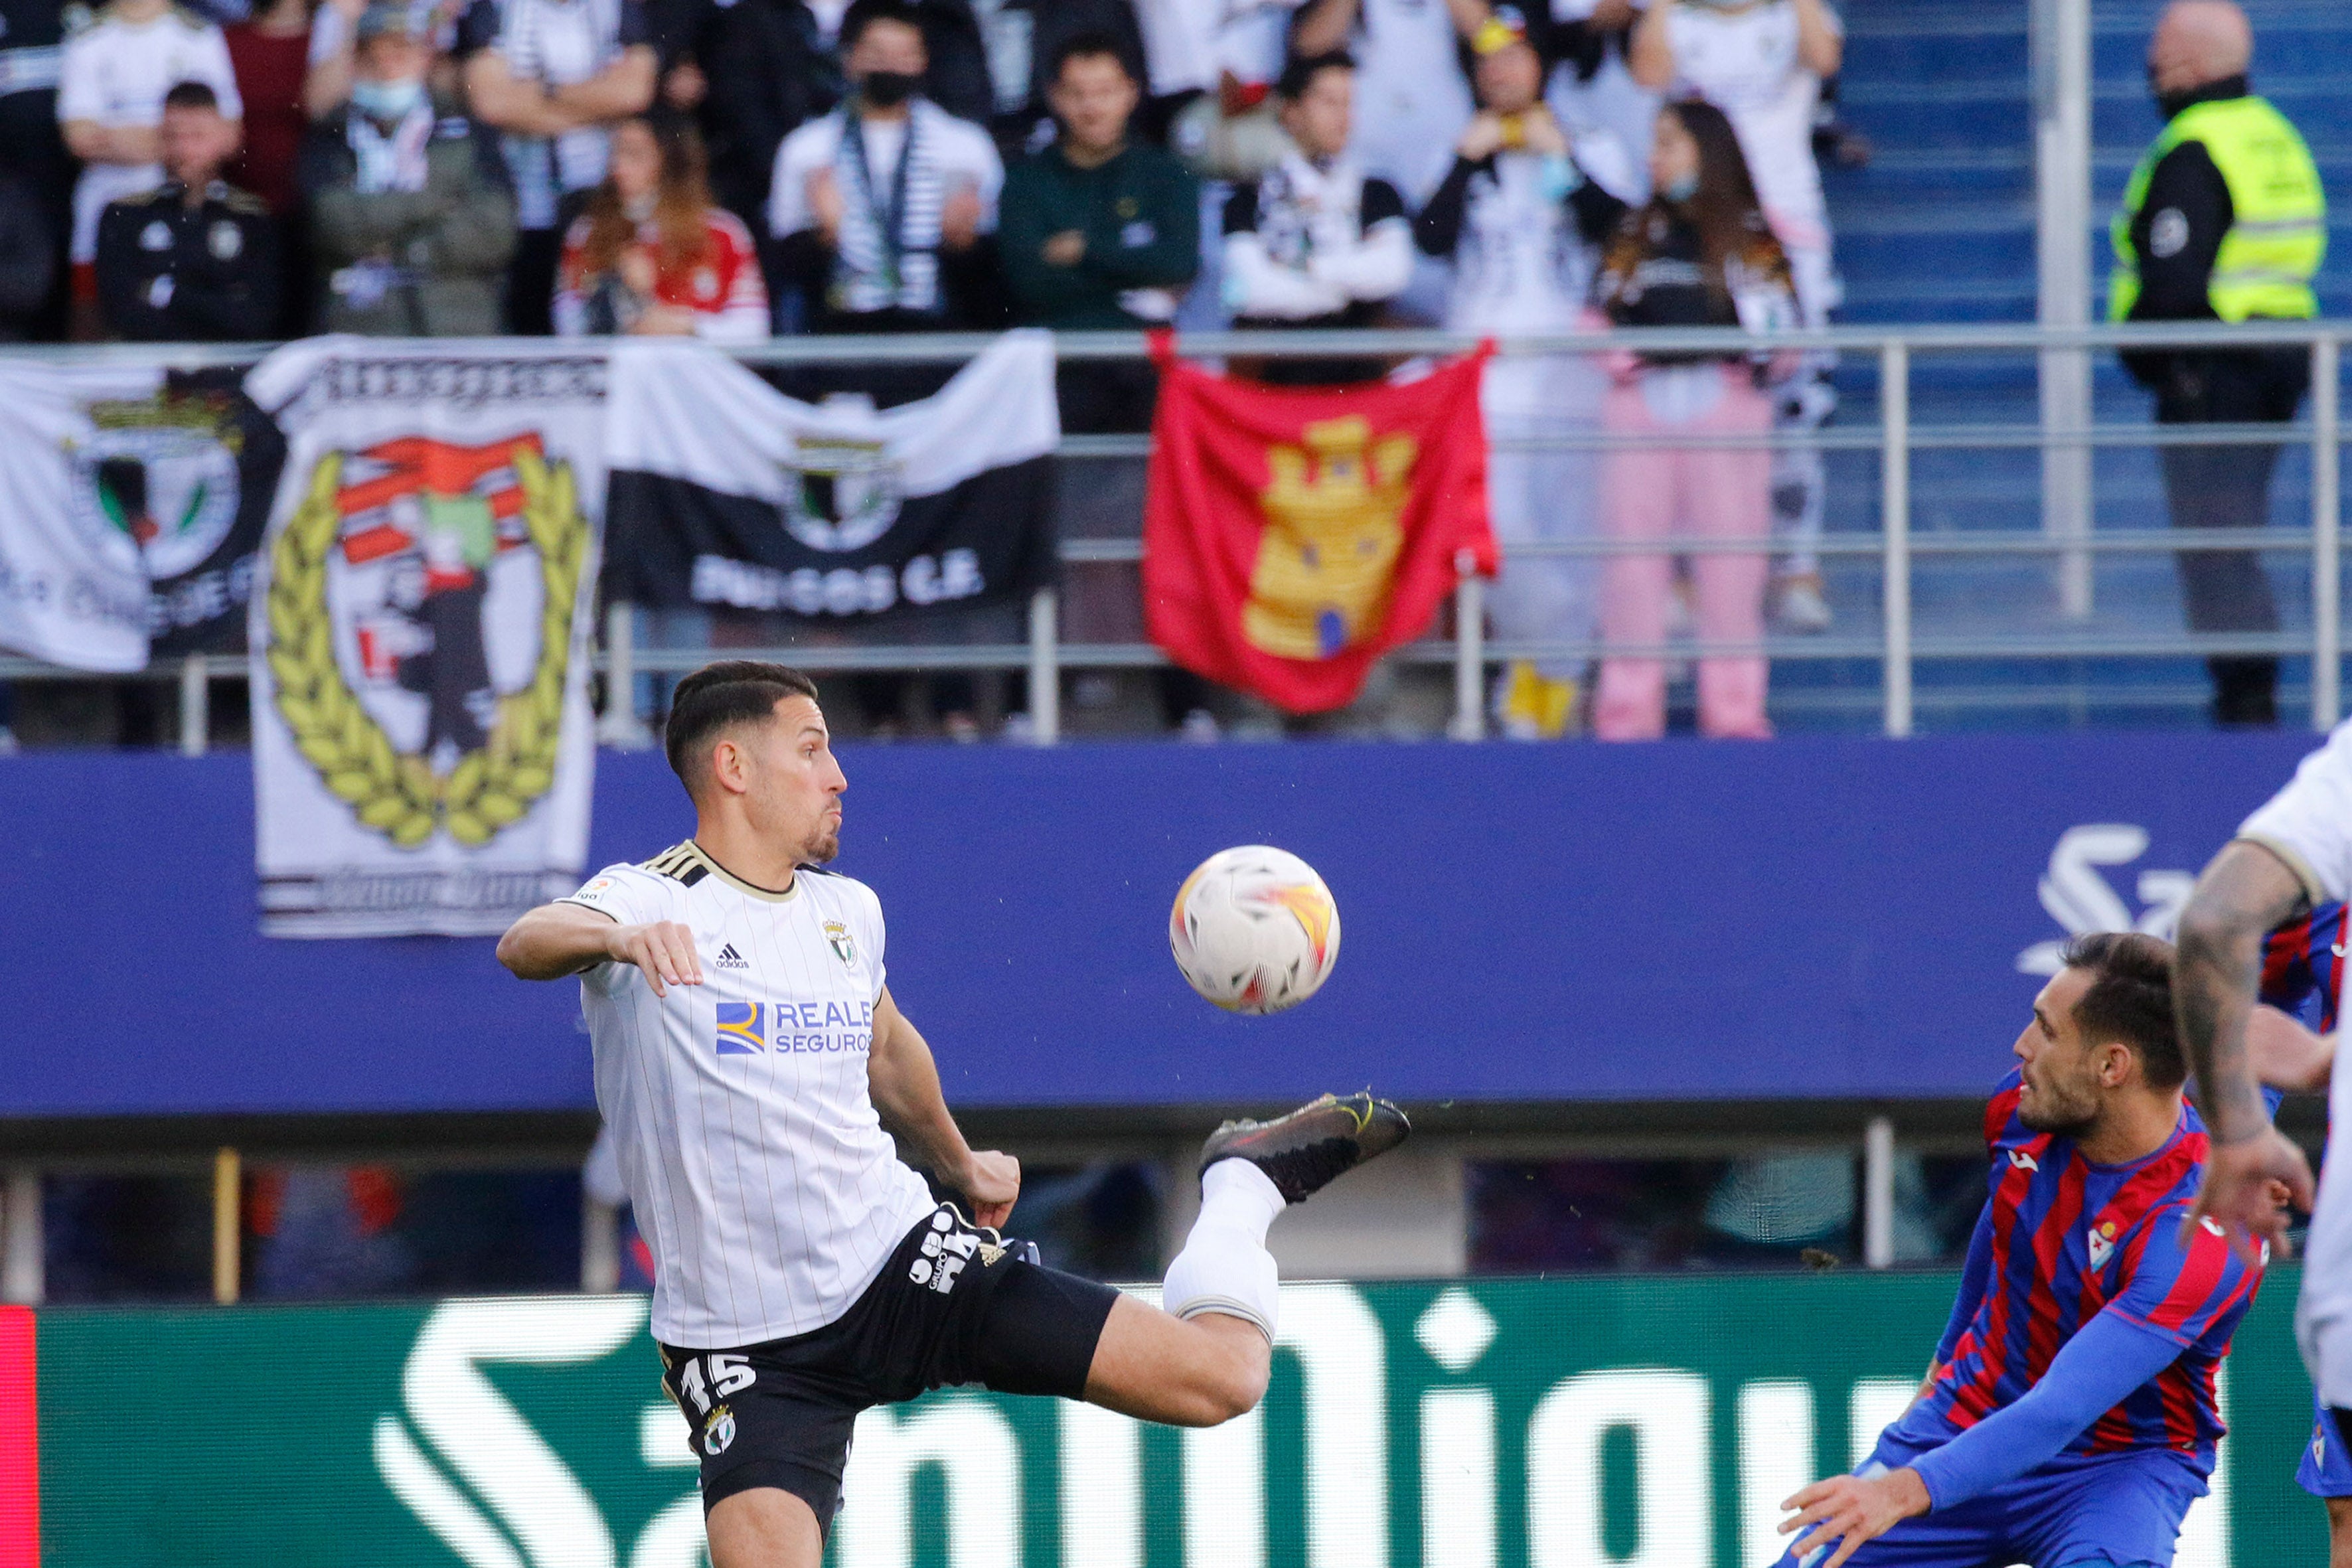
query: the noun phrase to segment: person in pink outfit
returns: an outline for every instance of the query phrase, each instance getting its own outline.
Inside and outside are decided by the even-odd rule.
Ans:
[[[1612,447],[1602,464],[1602,531],[1613,539],[1755,540],[1757,552],[1699,552],[1689,556],[1697,635],[1705,644],[1760,644],[1769,546],[1771,404],[1761,386],[1774,367],[1754,355],[1621,354],[1602,415],[1611,435],[1651,437],[1672,434],[1755,437],[1757,446]],[[1795,323],[1788,260],[1762,216],[1752,179],[1729,121],[1712,105],[1684,101],[1659,114],[1651,157],[1653,198],[1622,218],[1595,283],[1596,302],[1616,326],[1772,328]],[[1611,555],[1601,579],[1602,638],[1612,647],[1654,648],[1665,640],[1675,563],[1665,552]],[[1608,655],[1602,661],[1593,712],[1593,732],[1602,740],[1655,739],[1664,731],[1665,663],[1653,654]],[[1766,659],[1757,654],[1702,658],[1698,662],[1699,729],[1712,738],[1768,738]]]

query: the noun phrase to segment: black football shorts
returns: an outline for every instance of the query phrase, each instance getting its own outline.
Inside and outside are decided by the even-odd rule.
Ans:
[[[934,1387],[974,1384],[1003,1393],[1081,1398],[1096,1348],[1118,1293],[1113,1288],[1044,1267],[1030,1246],[968,1224],[953,1205],[943,1205],[907,1234],[876,1280],[839,1320],[811,1332],[724,1351],[659,1346],[666,1389],[689,1424],[705,1511],[727,1496],[757,1487],[776,1487],[805,1500],[828,1534],[836,1510],[855,1418],[869,1406],[909,1400]]]

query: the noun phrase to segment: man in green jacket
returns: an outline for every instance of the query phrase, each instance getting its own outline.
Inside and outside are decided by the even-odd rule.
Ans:
[[[1000,203],[999,242],[1003,268],[1019,320],[1061,330],[1132,330],[1167,323],[1199,267],[1199,191],[1192,175],[1171,153],[1128,136],[1141,91],[1116,41],[1107,35],[1078,34],[1062,43],[1048,76],[1049,101],[1061,128],[1056,142],[1009,169]],[[1148,420],[1151,381],[1140,364],[1097,364],[1064,377],[1065,424],[1069,428],[1138,428]]]
[[[311,215],[311,247],[321,287],[318,330],[373,335],[473,336],[499,333],[507,266],[516,245],[516,209],[506,170],[492,136],[453,101],[436,101],[429,85],[433,52],[403,3],[379,0],[362,16],[351,100],[311,132],[302,152],[301,175]]]
[[[2109,315],[2115,321],[2303,320],[2317,313],[2311,284],[2326,249],[2326,200],[2315,163],[2296,129],[2248,86],[2253,38],[2244,13],[2228,0],[2175,0],[2160,19],[2148,50],[2149,84],[2167,123],[2133,175],[2115,226]],[[2283,422],[2293,419],[2309,374],[2306,352],[2291,347],[2189,351],[2143,351],[2125,355],[2127,369],[2157,395],[2157,419],[2163,424]],[[2173,526],[2200,529],[2264,527],[2275,445],[2171,445],[2158,448]],[[2280,625],[2270,585],[2252,551],[2200,551],[2177,557],[2189,625],[2197,633],[2276,633]],[[2268,655],[2213,657],[2214,718],[2223,725],[2273,725],[2278,660]]]

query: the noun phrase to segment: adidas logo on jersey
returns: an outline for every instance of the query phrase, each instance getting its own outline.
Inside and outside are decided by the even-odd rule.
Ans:
[[[751,966],[730,943],[723,946],[715,962],[717,968],[748,970]]]

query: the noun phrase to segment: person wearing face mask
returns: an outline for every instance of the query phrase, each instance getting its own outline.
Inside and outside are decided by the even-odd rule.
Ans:
[[[979,127],[951,116],[919,92],[929,60],[919,16],[901,0],[858,0],[843,17],[840,37],[853,92],[839,110],[803,125],[784,139],[777,153],[768,210],[770,234],[779,242],[779,274],[795,285],[805,305],[803,318],[817,331],[936,331],[948,326],[972,275],[984,268],[1003,171],[992,140]]]
[[[2114,321],[2309,319],[2317,312],[2311,284],[2326,247],[2326,197],[2313,157],[2294,126],[2248,84],[2254,39],[2243,13],[2227,0],[2178,0],[2162,15],[2148,48],[2148,80],[2166,124],[2132,176],[2112,231],[2116,265],[2110,280],[2109,314]],[[2307,354],[2298,346],[2267,349],[2126,353],[2126,369],[2156,395],[2158,421],[2167,424],[2291,421],[2308,381]],[[2267,444],[2159,447],[2171,521],[2179,528],[2261,528],[2268,522],[2269,479],[2280,448]],[[2176,557],[2189,627],[2197,633],[2266,633],[2280,629],[2270,584],[2252,552],[2185,552]],[[2275,724],[2276,658],[2237,656],[2210,658],[2216,721],[2226,726]]]
[[[1414,237],[1422,251],[1454,264],[1444,325],[1454,331],[1482,334],[1563,333],[1584,326],[1595,250],[1623,207],[1591,174],[1622,151],[1602,134],[1570,142],[1540,98],[1547,70],[1517,10],[1501,6],[1473,38],[1474,80],[1481,110],[1462,134],[1451,169],[1415,220]],[[1589,558],[1517,554],[1513,545],[1590,537],[1596,455],[1589,448],[1516,445],[1590,436],[1595,426],[1604,381],[1585,354],[1499,356],[1486,367],[1481,395],[1486,432],[1496,445],[1488,463],[1489,502],[1494,531],[1506,551],[1502,574],[1487,603],[1496,636],[1504,641],[1583,642],[1595,631],[1594,566]],[[1564,734],[1575,717],[1582,659],[1516,660],[1504,673],[1495,705],[1506,737],[1537,741]]]
[[[1761,386],[1769,369],[1752,355],[1622,355],[1603,413],[1611,435],[1648,440],[1613,444],[1603,459],[1603,531],[1620,541],[1682,534],[1755,542],[1755,552],[1703,552],[1690,557],[1697,635],[1704,643],[1759,643],[1769,543],[1771,402]],[[1654,127],[1651,202],[1625,215],[1604,255],[1594,294],[1615,326],[1787,329],[1797,312],[1789,261],[1764,216],[1738,137],[1724,112],[1706,103],[1685,102],[1662,109]],[[1674,563],[1664,553],[1610,555],[1602,576],[1603,637],[1613,647],[1654,647],[1665,640]],[[1653,739],[1664,732],[1665,664],[1653,653],[1604,658],[1594,706],[1593,732],[1601,740]],[[1708,737],[1762,739],[1772,733],[1765,711],[1768,662],[1753,654],[1698,659],[1698,728]],[[1757,445],[1669,447],[1648,444],[1665,433],[1688,433],[1707,438],[1748,437]]]
[[[1628,37],[1628,65],[1637,84],[1676,99],[1700,99],[1722,110],[1737,132],[1765,216],[1790,262],[1801,323],[1808,328],[1826,328],[1843,291],[1832,258],[1832,234],[1812,135],[1824,82],[1841,69],[1843,27],[1830,0],[1645,0],[1646,9]],[[1822,449],[1811,442],[1791,439],[1773,454],[1775,523],[1780,544],[1773,588],[1776,619],[1790,631],[1817,635],[1833,621],[1820,570],[1818,545],[1825,516],[1827,481]],[[1807,436],[1827,425],[1836,408],[1832,356],[1824,352],[1775,388],[1776,426],[1784,437]]]
[[[320,330],[379,335],[489,336],[502,330],[501,285],[516,244],[515,205],[494,137],[451,97],[436,97],[428,85],[433,53],[405,4],[379,0],[361,16],[350,100],[313,129],[302,151],[300,177],[311,215],[311,243],[320,288]]]
[[[1384,302],[1404,289],[1415,264],[1411,229],[1399,192],[1387,181],[1366,175],[1349,153],[1356,70],[1346,53],[1291,60],[1275,89],[1280,121],[1292,144],[1274,171],[1237,188],[1224,208],[1223,290],[1237,329],[1327,329],[1373,325]],[[1386,371],[1382,361],[1274,359],[1255,364],[1249,374],[1276,384],[1318,384],[1377,378]]]
[[[724,342],[753,342],[770,336],[768,303],[751,237],[738,217],[713,204],[700,140],[689,123],[636,119],[615,126],[608,174],[568,233],[553,310],[557,334],[690,335]]]

